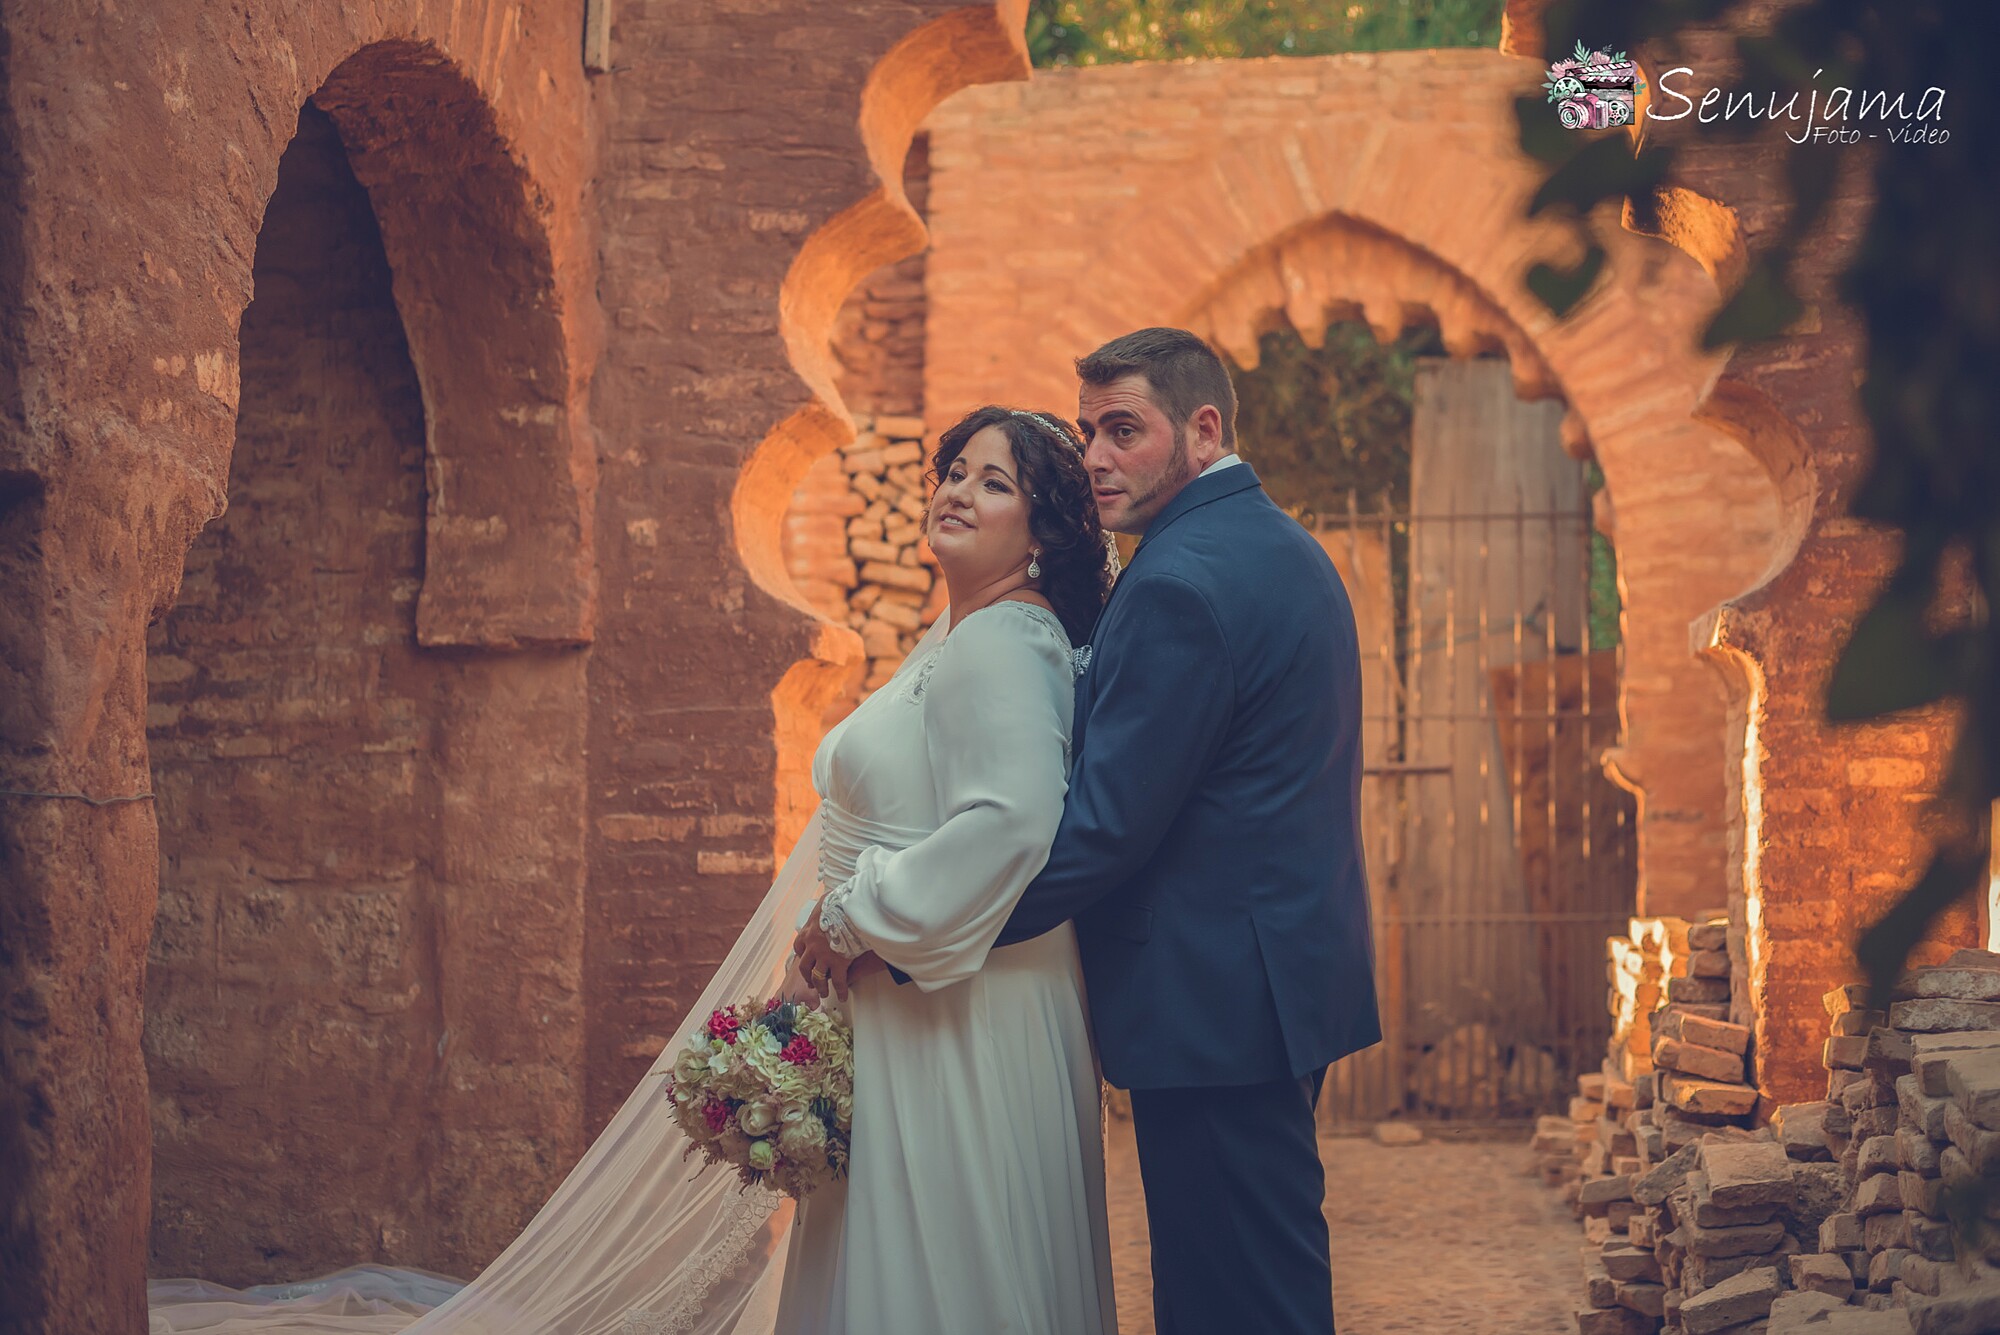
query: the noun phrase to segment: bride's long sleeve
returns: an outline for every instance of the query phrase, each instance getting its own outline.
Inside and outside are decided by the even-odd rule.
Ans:
[[[927,991],[945,987],[977,972],[1024,889],[1047,861],[1064,803],[1074,681],[1066,646],[1033,612],[999,610],[1004,604],[968,616],[941,645],[922,701],[925,737],[941,823],[933,833],[911,847],[893,852],[877,847],[862,851],[851,879],[827,893],[824,913]]]

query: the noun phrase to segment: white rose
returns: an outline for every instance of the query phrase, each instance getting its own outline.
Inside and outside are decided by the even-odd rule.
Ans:
[[[779,1147],[786,1156],[792,1158],[804,1158],[818,1153],[825,1146],[826,1138],[824,1127],[818,1118],[809,1116],[796,1120],[787,1120],[779,1135]]]
[[[782,1111],[781,1106],[776,1099],[767,1095],[745,1102],[737,1113],[737,1124],[745,1134],[753,1138],[765,1135],[778,1125]]]

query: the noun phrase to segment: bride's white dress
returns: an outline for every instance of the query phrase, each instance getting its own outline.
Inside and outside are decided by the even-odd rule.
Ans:
[[[1074,681],[1071,645],[1052,612],[1010,600],[971,614],[899,682],[874,694],[824,738],[813,764],[822,817],[821,876],[831,907],[868,946],[912,977],[904,986],[879,973],[858,983],[849,1002],[856,1037],[852,1161],[846,1188],[808,1198],[794,1221],[778,1335],[1116,1335],[1103,1183],[1099,1077],[1085,1014],[1081,968],[1071,927],[997,951],[991,946],[1024,888],[1045,862],[1063,810]]]
[[[739,1191],[733,1173],[693,1170],[661,1088],[684,1038],[678,1035],[528,1227],[472,1283],[368,1264],[308,1283],[238,1291],[194,1280],[156,1279],[149,1292],[153,1335],[998,1335],[1116,1335],[1103,1181],[1099,1083],[1072,929],[996,951],[990,945],[1051,846],[1065,793],[1074,677],[1069,643],[1051,612],[1007,601],[933,628],[899,672],[824,740],[814,767],[822,804],[764,900],[690,1012],[691,1025],[718,1005],[769,995],[780,985],[794,925],[822,880],[849,926],[916,981],[900,987],[881,975],[861,982],[849,1000],[857,1038],[851,1178],[797,1207],[766,1190]]]

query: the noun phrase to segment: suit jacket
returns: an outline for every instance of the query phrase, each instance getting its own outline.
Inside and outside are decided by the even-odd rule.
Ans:
[[[1245,1084],[1305,1075],[1380,1039],[1368,897],[1359,828],[1361,701],[1357,636],[1350,601],[1324,548],[1270,500],[1247,463],[1192,480],[1148,529],[1101,616],[1075,698],[1070,789],[1049,861],[1024,894],[998,942],[1006,946],[1074,919],[1104,1073],[1114,1085],[1143,1089]]]

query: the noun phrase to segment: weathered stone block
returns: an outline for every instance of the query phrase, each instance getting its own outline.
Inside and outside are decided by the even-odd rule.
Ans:
[[[1956,1248],[1952,1226],[1948,1221],[1929,1218],[1914,1211],[1905,1211],[1905,1221],[1911,1250],[1927,1261],[1937,1263],[1949,1262],[1956,1259]]]
[[[1778,1247],[1787,1234],[1782,1222],[1773,1221],[1764,1224],[1711,1228],[1703,1228],[1690,1222],[1680,1226],[1686,1235],[1689,1253],[1705,1257],[1718,1258],[1767,1254]]]
[[[1943,1117],[1947,1099],[1928,1095],[1923,1092],[1921,1080],[1914,1072],[1899,1078],[1897,1082],[1899,1126],[1915,1129],[1927,1138],[1934,1140],[1945,1140]]]
[[[1899,1167],[1926,1177],[1936,1177],[1939,1172],[1939,1146],[1921,1131],[1908,1127],[1899,1127],[1895,1137],[1898,1153]]]
[[[1615,1306],[1615,1283],[1603,1265],[1600,1248],[1587,1246],[1580,1249],[1584,1274],[1586,1300],[1591,1307],[1596,1308]]]
[[[1771,1125],[1788,1157],[1797,1161],[1827,1160],[1832,1157],[1827,1142],[1827,1113],[1832,1106],[1827,1100],[1808,1103],[1781,1105],[1773,1113]]]
[[[1946,1061],[1947,1086],[1952,1101],[1973,1124],[1990,1131],[2000,1131],[2000,1050],[1985,1050],[1953,1056]],[[1996,1015],[2000,1015],[2000,1004],[1995,1004]]]
[[[1729,984],[1727,979],[1715,978],[1673,977],[1666,981],[1666,995],[1670,1003],[1726,1004],[1729,998]]]
[[[1893,1282],[1898,1278],[1903,1260],[1916,1254],[1902,1248],[1890,1248],[1876,1253],[1870,1260],[1868,1275],[1868,1287],[1879,1294],[1888,1292]]]
[[[1974,1286],[1942,1295],[1913,1313],[1916,1335],[1989,1335],[2000,1330],[2000,1278],[1986,1280]]]
[[[1615,1201],[1632,1199],[1632,1178],[1620,1176],[1602,1178],[1582,1183],[1579,1192],[1578,1203],[1587,1210],[1603,1206]]]
[[[1775,1270],[1760,1268],[1747,1271],[1723,1282],[1680,1304],[1680,1320],[1688,1335],[1711,1335],[1768,1315],[1773,1302],[1783,1290],[1783,1282]]]
[[[1857,1165],[1859,1176],[1863,1179],[1882,1173],[1893,1173],[1900,1170],[1902,1164],[1897,1138],[1889,1133],[1870,1137],[1862,1142]]]
[[[1792,1286],[1803,1292],[1813,1292],[1830,1295],[1843,1301],[1852,1293],[1854,1287],[1853,1278],[1848,1264],[1840,1257],[1822,1252],[1796,1255],[1789,1259],[1788,1265]]]
[[[1730,972],[1730,960],[1725,950],[1694,950],[1687,959],[1687,972],[1689,976],[1700,978],[1715,978],[1726,979]]]
[[[1899,1175],[1900,1191],[1906,1211],[1913,1211],[1930,1218],[1944,1217],[1943,1202],[1943,1183],[1941,1177],[1926,1177],[1914,1171],[1906,1170]],[[1942,1168],[1942,1154],[1939,1158],[1940,1173]]]
[[[1796,1241],[1787,1237],[1772,1252],[1726,1257],[1708,1257],[1691,1254],[1685,1259],[1680,1276],[1681,1289],[1691,1296],[1754,1268],[1766,1268],[1782,1273],[1790,1256],[1801,1250]]]
[[[1892,1135],[1897,1128],[1900,1111],[1893,1105],[1877,1105],[1862,1110],[1854,1116],[1852,1135],[1863,1140]]]
[[[1790,1202],[1793,1192],[1793,1166],[1782,1145],[1767,1141],[1734,1144],[1706,1143],[1701,1148],[1702,1168],[1707,1188],[1707,1199],[1717,1207],[1730,1208],[1783,1205]]]
[[[1922,998],[1891,1003],[1890,1023],[1895,1028],[1916,1033],[1936,1033],[1958,1031],[2000,1031],[2000,1002],[1962,1001],[1946,998]]]
[[[1627,1245],[1619,1245],[1614,1242],[1598,1252],[1599,1259],[1607,1274],[1616,1282],[1660,1282],[1661,1276],[1659,1261],[1651,1251]]]
[[[1911,1240],[1904,1212],[1875,1213],[1863,1219],[1863,1249],[1872,1254],[1887,1249],[1908,1249]]]
[[[1849,1212],[1829,1215],[1822,1223],[1819,1233],[1820,1252],[1833,1252],[1854,1250],[1862,1246],[1862,1222],[1859,1215]]]
[[[1662,1038],[1655,1043],[1653,1055],[1657,1067],[1688,1077],[1741,1084],[1745,1076],[1743,1057],[1722,1050],[1704,1047],[1671,1038]]]
[[[1965,968],[1936,967],[1920,970],[1903,980],[1896,993],[1897,997],[1910,999],[1933,998],[1973,1001],[2000,1001],[2000,968]]]
[[[1870,1070],[1883,1069],[1898,1077],[1907,1070],[1913,1054],[1912,1035],[1891,1027],[1878,1026],[1869,1030],[1863,1042],[1862,1064]]]
[[[1664,1311],[1664,1287],[1661,1283],[1631,1282],[1618,1284],[1615,1291],[1617,1305],[1649,1317],[1660,1318]]]
[[[1701,1148],[1698,1143],[1692,1142],[1678,1149],[1647,1172],[1633,1181],[1630,1191],[1631,1198],[1642,1206],[1657,1207],[1663,1204],[1671,1193],[1681,1187],[1690,1173],[1697,1170],[1701,1161]]]
[[[1757,1092],[1747,1086],[1663,1075],[1661,1085],[1665,1101],[1672,1106],[1690,1113],[1724,1116],[1740,1116],[1748,1114],[1756,1106]]]
[[[1856,1190],[1854,1198],[1854,1211],[1865,1218],[1870,1215],[1887,1212],[1900,1212],[1904,1207],[1898,1177],[1893,1173],[1886,1173],[1864,1179]]]
[[[1651,1335],[1658,1325],[1652,1319],[1625,1307],[1614,1306],[1602,1309],[1580,1309],[1575,1312],[1578,1335]]]
[[[1836,1036],[1825,1039],[1822,1050],[1822,1064],[1831,1069],[1861,1069],[1868,1050],[1868,1039],[1864,1036]]]
[[[1685,943],[1686,949],[1691,952],[1722,951],[1727,943],[1727,923],[1718,921],[1692,924],[1688,927]]]

